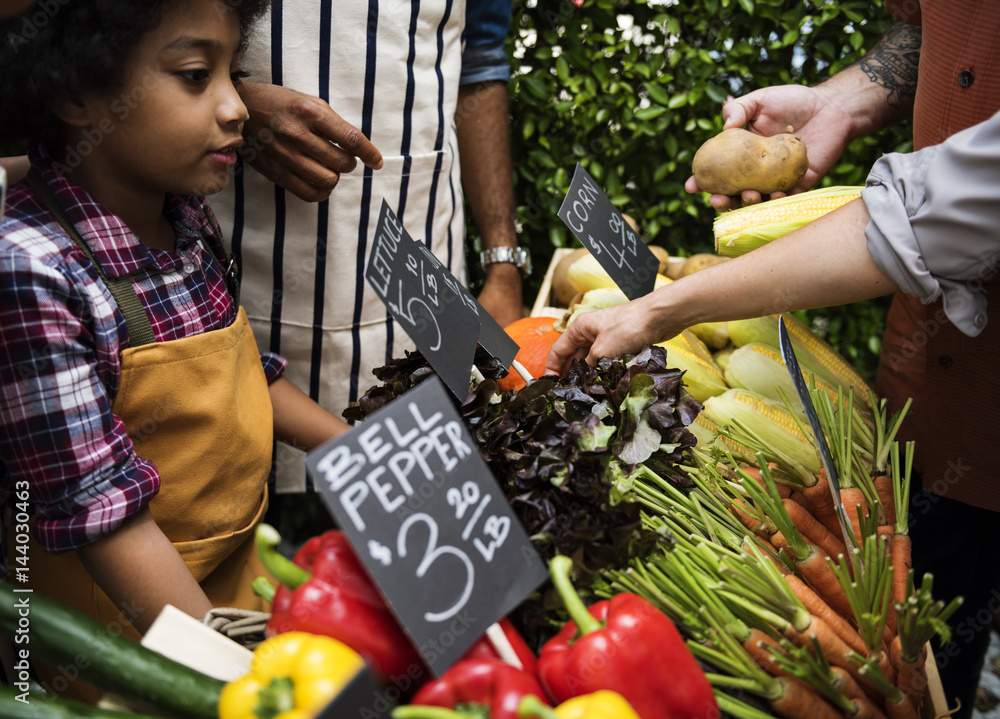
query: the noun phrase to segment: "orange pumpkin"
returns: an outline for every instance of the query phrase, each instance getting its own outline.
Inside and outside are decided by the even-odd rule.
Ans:
[[[503,329],[520,347],[515,358],[532,377],[539,377],[544,373],[546,360],[552,346],[559,337],[561,333],[554,328],[557,318],[551,317],[525,317],[510,324]],[[510,368],[508,374],[498,381],[499,391],[515,390],[523,387],[527,384],[514,369]]]

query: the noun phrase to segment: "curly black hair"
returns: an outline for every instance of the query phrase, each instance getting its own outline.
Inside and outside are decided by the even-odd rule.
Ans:
[[[0,143],[6,145],[53,141],[58,138],[59,122],[51,110],[74,98],[111,93],[121,88],[125,81],[129,57],[145,35],[157,28],[168,10],[181,3],[176,0],[39,0],[21,14],[0,21]],[[242,41],[245,45],[251,25],[270,7],[271,0],[213,0],[221,10],[239,13]]]

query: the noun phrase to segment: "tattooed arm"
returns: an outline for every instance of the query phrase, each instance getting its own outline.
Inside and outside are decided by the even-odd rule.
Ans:
[[[896,21],[883,37],[862,59],[816,87],[825,92],[851,117],[853,126],[849,139],[877,131],[911,115],[917,84],[917,76],[921,43],[921,26]]]
[[[863,59],[816,86],[786,85],[764,88],[725,102],[722,112],[726,128],[744,127],[764,137],[790,131],[805,141],[810,167],[793,192],[808,190],[836,164],[847,145],[854,138],[877,131],[910,115],[913,107],[921,40],[921,26],[897,21]],[[710,203],[719,210],[762,201],[760,193],[747,189],[739,196],[712,195]],[[700,191],[692,176],[685,186],[690,193]]]

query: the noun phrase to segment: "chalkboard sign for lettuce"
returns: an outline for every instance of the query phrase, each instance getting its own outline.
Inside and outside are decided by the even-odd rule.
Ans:
[[[367,417],[364,423],[306,455],[308,472],[338,524],[347,535],[359,557],[430,667],[438,675],[456,660],[493,624],[512,610],[546,579],[546,569],[438,379],[432,376]]]
[[[447,386],[460,400],[467,397],[480,324],[474,300],[469,304],[465,295],[442,276],[443,267],[427,248],[410,237],[383,199],[365,278],[400,326],[412,340]]]
[[[557,214],[597,260],[629,299],[637,299],[654,290],[659,261],[631,228],[588,172],[578,163],[567,194]]]
[[[455,392],[462,400],[466,396],[476,341],[505,367],[511,366],[519,347],[462,284],[430,251],[425,244],[412,239],[383,199],[366,275],[369,283],[438,373],[440,365],[457,380],[460,374],[458,364],[468,358],[460,393]],[[446,334],[452,335],[437,351],[439,328],[447,328]],[[469,332],[468,316],[470,312],[477,322],[475,332]],[[421,321],[427,311],[437,319],[434,323]],[[458,343],[461,353],[456,357],[447,350]]]

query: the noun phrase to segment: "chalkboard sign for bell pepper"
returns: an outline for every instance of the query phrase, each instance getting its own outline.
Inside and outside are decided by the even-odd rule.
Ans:
[[[463,399],[467,396],[476,343],[480,344],[505,367],[512,363],[518,347],[460,282],[430,251],[425,244],[412,239],[388,205],[383,199],[365,278],[396,320],[456,396]]]
[[[637,299],[654,290],[659,261],[631,228],[588,172],[578,163],[567,194],[557,214],[597,260],[629,299]]]
[[[437,377],[430,377],[367,417],[362,425],[307,454],[306,467],[330,511],[432,671],[438,676],[454,662],[495,622],[510,612],[545,580],[547,571]]]

